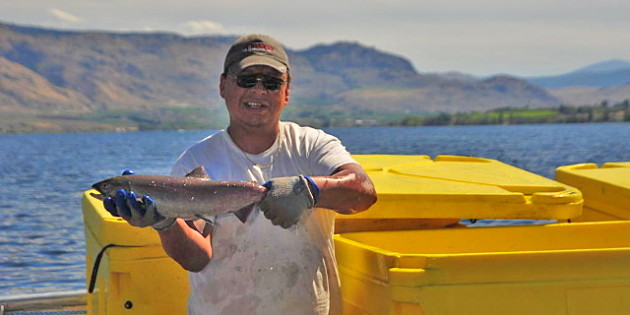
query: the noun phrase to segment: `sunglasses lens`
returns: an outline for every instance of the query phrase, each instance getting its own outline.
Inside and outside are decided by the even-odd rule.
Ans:
[[[283,82],[282,80],[273,78],[269,78],[267,79],[266,79],[262,82],[265,89],[269,90],[274,91],[278,90],[281,86]]]
[[[257,84],[258,80],[256,76],[239,76],[235,79],[237,80],[237,85],[242,88],[252,88]]]
[[[242,75],[236,77],[236,81],[238,86],[242,88],[246,88],[247,89],[252,88],[260,81],[265,89],[272,91],[276,91],[281,87],[284,82],[282,79],[260,75]]]

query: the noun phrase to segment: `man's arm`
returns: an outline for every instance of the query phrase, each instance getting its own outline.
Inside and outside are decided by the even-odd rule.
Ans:
[[[312,176],[311,178],[320,189],[319,200],[315,206],[333,210],[341,214],[352,214],[364,211],[376,202],[377,196],[372,181],[360,165],[355,163],[351,163],[340,166],[331,176]]]
[[[158,231],[162,245],[167,254],[179,263],[184,269],[195,272],[201,271],[208,263],[212,256],[212,249],[210,241],[210,225],[203,220],[189,221],[172,218],[165,218],[157,213],[155,202],[148,196],[144,196],[140,199],[131,191],[119,190],[114,198],[105,198],[103,202],[104,208],[114,216],[124,218],[131,226],[144,227],[151,226]]]
[[[331,176],[307,176],[303,175],[273,178],[263,185],[268,189],[267,194],[260,204],[260,209],[271,222],[284,228],[289,228],[298,222],[303,213],[314,206],[325,208],[344,214],[351,214],[367,210],[376,200],[376,193],[372,182],[359,164],[351,163],[340,166]]]
[[[185,269],[192,272],[198,272],[204,269],[212,257],[212,251],[210,229],[205,227],[209,224],[202,220],[188,222],[178,218],[176,222],[171,228],[158,232],[165,252]]]

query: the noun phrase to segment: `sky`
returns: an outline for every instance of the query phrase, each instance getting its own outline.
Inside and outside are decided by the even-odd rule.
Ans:
[[[188,36],[211,35],[241,35],[249,33],[262,33],[271,35],[281,41],[288,49],[301,50],[320,44],[329,44],[341,41],[355,42],[409,59],[418,72],[458,72],[480,76],[507,74],[519,76],[538,76],[563,74],[594,63],[615,59],[630,60],[630,0],[355,0],[318,0],[314,1],[284,0],[251,1],[241,0],[0,0],[0,22],[62,29],[147,32],[168,31]]]

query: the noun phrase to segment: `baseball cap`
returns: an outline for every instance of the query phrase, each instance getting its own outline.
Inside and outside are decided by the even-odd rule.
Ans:
[[[282,73],[286,73],[289,69],[289,64],[288,57],[282,45],[276,40],[269,35],[252,34],[241,37],[235,41],[227,53],[224,64],[224,73],[238,74],[242,70],[248,67],[256,65],[263,65],[271,67]]]

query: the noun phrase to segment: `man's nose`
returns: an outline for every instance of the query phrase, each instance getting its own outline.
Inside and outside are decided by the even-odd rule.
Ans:
[[[250,89],[254,90],[255,92],[262,93],[267,93],[268,91],[263,84],[263,79],[261,78],[257,78],[256,81],[255,85]]]

